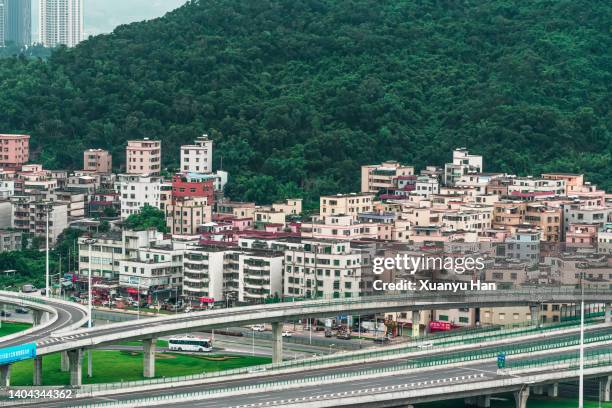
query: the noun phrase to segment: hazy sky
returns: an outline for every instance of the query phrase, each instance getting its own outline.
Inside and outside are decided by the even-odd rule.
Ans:
[[[118,25],[159,17],[185,3],[188,0],[84,0],[84,27],[86,36],[91,35],[110,32]],[[33,0],[33,23],[34,39],[38,39],[38,0]]]

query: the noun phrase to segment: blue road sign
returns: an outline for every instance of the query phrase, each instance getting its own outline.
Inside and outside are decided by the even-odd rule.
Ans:
[[[29,343],[22,345],[4,348],[0,348],[0,365],[8,364],[19,361],[29,359],[36,357],[36,343]]]

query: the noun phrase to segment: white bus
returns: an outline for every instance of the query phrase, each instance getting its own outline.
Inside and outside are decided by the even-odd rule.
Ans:
[[[171,338],[168,342],[169,346],[169,350],[174,351],[189,351],[206,352],[210,352],[213,350],[212,343],[211,339],[192,337],[181,337],[179,338]]]

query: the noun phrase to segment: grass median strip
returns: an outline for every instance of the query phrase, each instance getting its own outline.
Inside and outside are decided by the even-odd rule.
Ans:
[[[156,377],[173,377],[219,371],[270,363],[271,359],[266,357],[250,356],[240,356],[213,354],[197,354],[185,355],[177,353],[157,353],[156,358]],[[85,354],[83,361],[83,384],[89,384],[108,383],[126,381],[143,380],[143,356],[141,351],[93,350],[93,378],[87,378],[87,359]],[[43,357],[43,385],[69,385],[69,373],[60,371],[60,354],[52,354]],[[31,386],[33,378],[33,364],[32,360],[14,363],[11,373],[11,382],[13,386]]]

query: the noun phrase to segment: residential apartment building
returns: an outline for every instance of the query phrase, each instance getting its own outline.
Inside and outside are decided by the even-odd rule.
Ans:
[[[185,253],[183,294],[186,301],[193,303],[224,299],[229,302],[263,303],[265,299],[282,296],[283,272],[283,253],[278,251],[233,248],[225,246],[210,246],[190,247]]]
[[[40,42],[46,47],[52,48],[62,44],[72,48],[84,39],[83,18],[83,0],[39,0],[39,30]]]
[[[554,195],[565,195],[566,187],[566,181],[562,179],[550,179],[527,177],[513,178],[509,188],[512,192],[525,193],[551,193]]]
[[[320,196],[320,216],[324,217],[332,215],[350,215],[356,219],[358,213],[373,211],[373,204],[374,194],[368,193],[352,193],[348,194],[340,194],[333,196]]]
[[[110,173],[112,170],[112,156],[107,150],[99,149],[89,149],[84,152],[84,163],[83,170],[87,171],[103,173]]]
[[[452,163],[445,164],[444,173],[444,181],[445,185],[452,186],[463,176],[469,173],[481,173],[483,170],[483,160],[482,156],[475,155],[471,155],[466,148],[460,148],[453,151],[453,158]]]
[[[195,197],[175,200],[170,204],[166,205],[165,209],[166,215],[166,222],[171,234],[176,235],[194,235],[198,233],[198,228],[204,224],[212,221],[212,207],[207,202],[206,197]]]
[[[31,36],[32,32],[31,19],[32,12],[31,3],[32,0],[0,0],[0,47],[10,43],[20,47],[29,46],[32,42]]]
[[[8,230],[4,229],[0,229],[0,252],[18,251],[22,250],[22,243],[23,235],[21,231]]]
[[[126,259],[119,261],[119,284],[121,288],[131,295],[135,289],[141,297],[145,296],[149,299],[148,303],[156,303],[174,293],[175,298],[179,296],[182,290],[184,248],[171,242],[153,242],[146,247],[138,248],[133,255]]]
[[[121,218],[124,219],[130,215],[139,213],[141,208],[147,205],[162,209],[163,195],[162,189],[163,183],[163,178],[157,176],[121,174],[116,184],[121,210]]]
[[[410,176],[414,175],[414,166],[406,166],[394,161],[388,161],[378,165],[370,165],[362,166],[361,171],[361,193],[375,193],[388,191],[398,187],[397,178],[404,176]]]
[[[214,188],[213,179],[210,175],[195,173],[180,173],[172,176],[172,197],[175,199],[179,198],[196,197],[204,199],[208,205],[213,205],[214,201]]]
[[[314,298],[328,296],[336,298],[345,297],[357,297],[371,291],[373,278],[372,267],[372,253],[370,249],[360,248],[355,244],[345,240],[302,240],[301,248],[290,248],[284,251],[285,262],[284,285],[284,297]]]
[[[68,206],[63,203],[46,201],[39,196],[14,196],[10,199],[12,207],[11,227],[22,232],[44,238],[46,233],[46,222],[48,213],[49,225],[49,240],[51,245],[55,244],[59,236],[68,226]]]
[[[18,169],[29,160],[29,143],[30,135],[0,134],[0,146],[1,150],[0,155],[0,166],[4,169]]]
[[[161,141],[156,141],[146,138],[142,140],[129,140],[126,149],[126,170],[128,174],[135,174],[156,176],[160,174],[161,166]]]
[[[358,222],[353,216],[342,214],[328,216],[320,220],[315,220],[311,222],[306,222],[302,223],[301,236],[305,238],[326,239],[344,239],[348,240],[367,239],[378,239],[379,224],[368,222]]]
[[[571,195],[575,193],[581,192],[584,185],[584,177],[582,174],[562,173],[546,173],[541,175],[543,179],[550,180],[563,180],[565,185],[565,195]]]
[[[204,134],[204,135],[196,139],[193,145],[182,145],[180,149],[180,168],[182,172],[199,173],[212,173],[213,151],[213,141],[208,138],[208,135]]]

